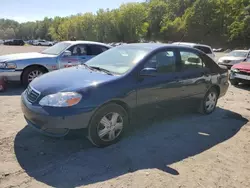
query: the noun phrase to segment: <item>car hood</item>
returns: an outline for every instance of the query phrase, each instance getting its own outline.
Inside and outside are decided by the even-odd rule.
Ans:
[[[240,57],[230,56],[226,56],[222,57],[218,60],[221,61],[227,60],[234,61],[237,60],[235,61],[240,61],[246,59],[244,57]]]
[[[41,95],[46,95],[64,91],[75,91],[80,90],[86,88],[90,86],[96,86],[101,83],[112,80],[117,78],[117,76],[109,75],[105,73],[97,71],[91,71],[91,70],[80,67],[73,67],[71,68],[66,68],[54,71],[43,75],[33,80],[30,84],[31,88],[32,87],[43,94]]]
[[[0,56],[0,62],[11,61],[21,60],[28,59],[44,58],[53,57],[57,56],[55,55],[44,54],[36,52],[31,52],[29,53],[22,53],[12,54]]]
[[[240,62],[242,63],[235,64],[232,68],[238,69],[241,70],[245,70],[249,72],[250,72],[250,62]]]

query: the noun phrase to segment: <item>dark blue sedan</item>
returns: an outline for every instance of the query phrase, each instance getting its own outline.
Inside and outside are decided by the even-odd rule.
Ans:
[[[218,98],[224,96],[228,88],[228,71],[222,67],[219,67],[212,59],[202,52],[197,49],[181,46],[158,44],[126,44],[121,46],[113,48],[97,56],[90,60],[84,65],[55,71],[41,76],[32,81],[21,97],[24,116],[28,123],[37,130],[47,135],[60,137],[66,135],[70,129],[77,129],[88,128],[88,139],[96,146],[101,147],[115,143],[119,140],[132,119],[142,114],[151,114],[157,109],[161,108],[165,110],[183,108],[196,107],[202,114],[210,114],[215,110]]]

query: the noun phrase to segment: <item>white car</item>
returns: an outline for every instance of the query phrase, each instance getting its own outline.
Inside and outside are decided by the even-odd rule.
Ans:
[[[53,44],[53,42],[44,40],[35,40],[37,41],[33,41],[33,45],[40,46],[52,46]]]
[[[232,66],[239,63],[246,61],[246,62],[250,61],[250,50],[234,50],[224,56],[220,58],[219,57],[218,64],[221,65],[225,66],[229,69],[231,69]]]
[[[194,43],[184,42],[175,42],[171,44],[180,45],[181,45],[195,48],[199,50],[200,50],[206,54],[211,58],[214,60],[215,60],[215,55],[211,47],[207,45]]]

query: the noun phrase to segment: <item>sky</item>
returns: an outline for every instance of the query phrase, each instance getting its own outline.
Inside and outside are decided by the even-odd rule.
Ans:
[[[100,8],[106,9],[107,8],[111,9],[118,8],[122,3],[135,2],[142,2],[146,0],[1,0],[0,11],[0,18],[6,18],[15,20],[21,23],[29,21],[41,20],[46,16],[50,18],[57,16],[63,17],[64,16],[68,16],[79,13],[91,12],[95,13]]]

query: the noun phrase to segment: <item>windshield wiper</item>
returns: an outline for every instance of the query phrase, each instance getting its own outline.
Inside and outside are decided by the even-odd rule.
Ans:
[[[94,66],[89,66],[90,68],[95,69],[99,71],[101,71],[107,73],[109,75],[114,75],[112,72],[103,68]]]
[[[90,70],[93,70],[93,68],[84,63],[83,63],[79,66],[83,66],[82,65],[86,68]]]

